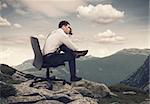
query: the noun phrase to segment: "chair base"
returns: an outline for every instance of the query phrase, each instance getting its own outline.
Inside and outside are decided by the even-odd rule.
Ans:
[[[67,80],[61,79],[59,79],[54,76],[52,76],[48,78],[40,77],[36,77],[32,83],[31,82],[30,87],[33,87],[35,83],[45,81],[49,82],[48,83],[49,90],[52,90],[53,89],[53,85],[52,82],[55,81],[63,81],[63,85],[67,84],[71,85],[71,83],[66,81]]]

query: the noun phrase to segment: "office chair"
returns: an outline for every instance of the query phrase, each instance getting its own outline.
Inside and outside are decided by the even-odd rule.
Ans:
[[[56,79],[56,77],[54,76],[50,76],[50,71],[52,74],[52,70],[49,69],[51,68],[55,68],[59,66],[64,65],[65,67],[65,63],[64,63],[57,65],[53,66],[55,65],[49,65],[51,64],[44,63],[43,58],[44,56],[42,54],[39,42],[37,38],[35,37],[30,37],[32,47],[34,54],[33,66],[39,70],[43,69],[41,68],[46,68],[46,78],[40,77],[35,77],[34,81],[32,82],[30,86],[32,87],[34,83],[44,81],[46,81],[44,80],[48,81],[49,85],[49,89],[52,90],[53,87],[52,82],[53,81],[63,81],[63,84],[67,83],[65,80],[61,79]],[[40,80],[36,80],[38,79],[40,78]]]

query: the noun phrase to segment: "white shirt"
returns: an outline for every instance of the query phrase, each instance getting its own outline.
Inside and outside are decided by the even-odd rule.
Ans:
[[[70,39],[69,35],[68,35],[60,28],[56,30],[51,33],[48,37],[43,48],[43,55],[47,55],[46,54],[55,52],[59,46],[63,45],[62,44],[66,45],[66,46],[74,51],[79,50],[77,48]]]

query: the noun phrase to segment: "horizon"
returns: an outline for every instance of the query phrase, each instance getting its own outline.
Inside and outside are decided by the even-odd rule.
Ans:
[[[82,50],[89,50],[88,56],[89,55],[102,58],[113,54],[123,49],[129,49],[133,48],[142,49],[150,49],[150,37],[149,33],[150,27],[149,22],[149,0],[116,0],[69,0],[71,1],[65,0],[56,0],[58,1],[50,0],[43,0],[45,1],[37,0],[38,1],[30,0],[0,0],[0,63],[11,65],[18,65],[28,59],[32,59],[34,56],[31,46],[30,41],[30,36],[35,36],[39,38],[41,48],[43,47],[44,41],[49,33],[57,28],[58,24],[61,20],[68,20],[72,27],[74,35],[72,37],[73,42]]]
[[[114,54],[112,54],[105,56],[101,57],[93,56],[89,54],[84,57],[89,57],[89,55],[91,59],[91,57],[94,58],[92,57],[97,58],[105,58],[111,56],[115,54],[117,54],[117,53],[122,51],[122,52],[126,50],[149,50],[150,53],[150,49],[146,48],[142,49],[135,48],[131,48],[129,49],[123,49],[113,53]],[[34,57],[30,59],[26,59],[21,62],[20,63],[15,65],[10,65],[13,67],[20,65],[29,60],[33,60],[34,58]],[[83,58],[82,56],[81,58]],[[2,64],[3,64],[3,63],[2,62]]]

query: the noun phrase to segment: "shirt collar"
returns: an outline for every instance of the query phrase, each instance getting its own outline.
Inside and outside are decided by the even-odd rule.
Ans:
[[[60,28],[57,30],[66,34],[63,30],[63,29]]]
[[[63,29],[59,28],[58,31],[64,34],[69,37],[69,35],[64,32]]]

